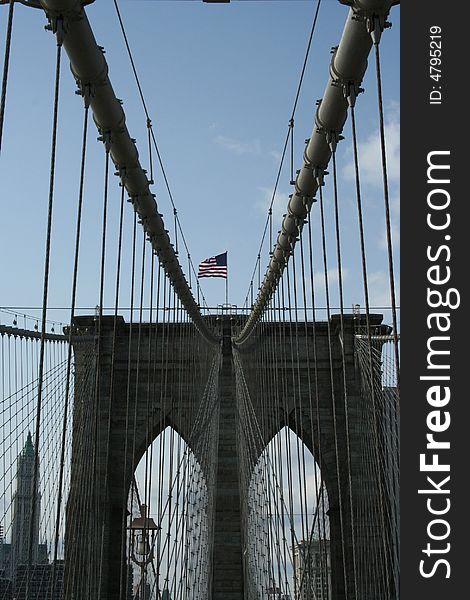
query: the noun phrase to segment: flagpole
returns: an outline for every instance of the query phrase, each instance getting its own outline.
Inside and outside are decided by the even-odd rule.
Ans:
[[[225,291],[225,303],[227,306],[227,311],[228,309],[228,251],[227,253],[227,273]]]

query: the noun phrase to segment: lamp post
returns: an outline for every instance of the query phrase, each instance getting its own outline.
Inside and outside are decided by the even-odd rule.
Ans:
[[[161,529],[152,518],[147,516],[147,506],[144,504],[140,504],[140,516],[133,519],[129,527],[130,535],[130,553],[132,561],[140,568],[141,574],[141,578],[139,586],[141,590],[140,598],[143,600],[148,600],[141,594],[145,594],[145,581],[146,569],[148,565],[154,558],[154,549],[156,532]]]

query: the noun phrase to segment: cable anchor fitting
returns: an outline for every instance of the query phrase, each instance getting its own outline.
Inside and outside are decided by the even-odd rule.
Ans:
[[[343,84],[343,92],[344,96],[347,100],[349,107],[354,107],[356,102],[357,97],[359,94],[364,92],[364,88],[360,87],[354,82],[349,82]]]
[[[379,15],[373,14],[373,15],[366,17],[366,26],[367,30],[371,36],[374,45],[378,45],[380,42],[381,36],[384,30],[391,27],[393,25],[388,21],[384,15]]]
[[[136,211],[139,204],[139,199],[140,195],[138,194],[129,194],[128,202],[132,203],[133,206]]]
[[[324,176],[328,174],[328,172],[321,167],[316,166],[318,167],[314,167],[313,171],[313,175],[317,183],[318,187],[324,186]]]
[[[77,79],[76,82],[78,89],[74,91],[76,95],[82,96],[84,103],[85,108],[89,108],[91,101],[95,94],[95,88],[94,84],[90,83],[84,83]]]
[[[45,27],[45,31],[51,31],[56,37],[57,42],[57,46],[62,46],[64,38],[66,34],[66,23],[62,15],[58,16],[48,16],[49,23]]]
[[[118,167],[118,170],[113,174],[116,176],[120,177],[120,185],[124,187],[127,179],[127,174],[126,167]]]
[[[104,143],[105,147],[106,153],[109,153],[110,151],[112,137],[111,135],[111,131],[101,131],[100,129],[100,136],[97,138],[99,142],[100,141]]]
[[[344,139],[344,136],[343,136],[336,131],[331,130],[325,133],[326,140],[332,153],[333,153],[337,150],[336,149],[338,142]]]

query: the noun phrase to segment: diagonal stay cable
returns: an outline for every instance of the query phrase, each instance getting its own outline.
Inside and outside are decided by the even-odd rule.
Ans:
[[[73,274],[71,301],[70,322],[68,342],[65,400],[62,435],[58,493],[56,517],[54,540],[53,565],[51,577],[52,581],[51,592],[52,599],[55,595],[56,583],[56,573],[59,539],[59,530],[61,517],[62,501],[63,483],[65,463],[65,448],[67,439],[68,415],[71,382],[72,362],[72,343],[73,327],[72,325],[75,313],[79,257],[80,240],[82,216],[83,197],[85,173],[88,122],[89,106],[85,104],[83,124],[82,147],[80,169],[80,177],[78,201],[77,214]]]
[[[1,153],[3,130],[4,120],[6,100],[7,83],[8,79],[9,64],[13,21],[14,7],[14,0],[10,0],[9,5],[6,39],[5,44],[4,63],[2,83],[0,106],[0,151]]]
[[[397,315],[393,252],[392,235],[389,194],[386,146],[383,104],[381,66],[379,46],[378,41],[374,43],[375,49],[376,71],[377,90],[379,117],[380,143],[384,197],[384,201],[386,224],[386,238],[388,259],[390,292],[392,315],[396,370],[397,384],[398,390],[400,387],[400,365],[398,336]]]
[[[152,122],[138,74],[136,66],[124,24],[117,0],[113,0],[114,5],[125,44],[138,90],[141,101],[147,121],[147,127],[156,152],[166,189],[173,209],[175,220],[181,235],[182,240],[188,256],[189,267],[197,280],[197,273],[194,267],[188,245],[182,227],[167,175],[156,139],[154,131],[152,127]],[[207,306],[203,293],[201,292],[202,297]],[[151,168],[151,178],[153,181],[153,173]]]
[[[293,123],[300,95],[304,77],[309,56],[314,33],[316,29],[317,20],[321,3],[321,0],[318,0],[316,7],[305,54],[300,76],[292,109],[289,121],[288,129],[284,143],[280,161],[267,216],[259,248],[255,265],[251,279],[253,281],[260,260],[260,256],[264,243],[272,214],[272,209],[277,191],[278,186],[283,167],[286,154],[290,138],[293,134]],[[247,299],[250,291],[248,290]]]
[[[51,148],[50,171],[49,191],[47,225],[43,287],[42,325],[39,366],[35,438],[35,456],[33,476],[32,509],[29,531],[26,598],[28,597],[31,580],[31,571],[33,556],[34,529],[37,491],[39,479],[39,455],[38,455],[40,432],[43,385],[43,375],[44,369],[46,324],[51,247],[53,202],[54,196],[55,167],[58,124],[58,117],[60,82],[61,50],[60,36],[58,34],[57,42],[54,101]]]

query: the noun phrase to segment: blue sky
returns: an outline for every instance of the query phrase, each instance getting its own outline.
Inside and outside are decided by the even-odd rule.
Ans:
[[[225,250],[229,251],[230,301],[241,306],[250,283],[316,4],[312,1],[238,1],[217,6],[197,1],[121,0],[120,6],[174,198],[194,263]],[[43,12],[16,5],[14,30],[0,175],[2,182],[0,218],[0,306],[41,306],[48,189],[55,45],[51,33],[44,31],[45,18]],[[49,306],[69,306],[83,108],[64,56],[62,72]],[[373,59],[357,107],[368,261],[373,305],[389,305],[382,186],[378,160],[378,122]],[[148,165],[146,123],[112,1],[100,0],[86,9],[98,43],[104,47],[116,96],[123,99],[130,135],[136,138],[143,167]],[[335,0],[323,0],[295,121],[295,168],[300,168],[305,138],[311,136],[316,100],[321,97],[327,81],[331,47],[339,42],[348,9]],[[98,303],[104,153],[93,125],[90,129],[78,293],[78,306],[91,307]],[[338,152],[345,277],[345,305],[363,304],[349,122]],[[383,34],[382,49],[394,236],[398,241],[399,119],[399,8],[392,9],[393,28]],[[105,305],[113,305],[119,192],[115,176],[110,191]],[[131,207],[126,205],[125,255],[121,305],[129,305]],[[274,231],[279,228],[290,188],[289,161],[285,162],[274,210]],[[172,211],[159,169],[155,164],[154,189],[159,207],[172,236]],[[204,279],[201,286],[210,307],[224,302],[224,281],[219,279]],[[332,285],[332,304],[337,307],[334,246],[329,244],[329,268]],[[332,243],[332,185],[325,187],[325,204]],[[0,45],[3,48],[7,7],[1,6]],[[49,317],[66,323],[68,311],[50,310]],[[265,246],[261,263],[263,272],[268,260]],[[319,295],[322,276],[318,273]]]
[[[200,1],[120,0],[120,6],[174,198],[195,266],[205,257],[229,251],[230,301],[242,306],[257,255],[315,9],[316,1],[239,1],[213,6]],[[43,12],[16,5],[3,145],[0,157],[0,306],[41,306],[48,191],[55,45],[52,35],[43,29],[46,22]],[[65,55],[62,67],[49,307],[68,307],[70,299],[83,109]],[[374,64],[363,81],[367,92],[358,99],[357,112],[371,306],[389,305],[382,183],[379,160],[378,127]],[[148,166],[146,121],[129,63],[112,0],[98,0],[86,9],[98,43],[105,47],[115,94],[123,100],[130,134],[136,138],[143,167]],[[348,9],[335,0],[323,0],[296,115],[295,128],[295,168],[300,168],[305,140],[312,131],[316,100],[322,96],[327,81],[331,47],[339,42]],[[93,124],[89,130],[89,140],[77,306],[94,307],[99,301],[99,271],[104,163],[104,152]],[[392,8],[393,28],[383,34],[382,48],[388,153],[396,263],[398,268],[399,100],[399,7]],[[363,302],[349,121],[338,154],[346,307]],[[119,192],[114,176],[110,190],[105,305],[113,305]],[[333,237],[332,191],[330,181],[325,188],[330,282],[332,286],[332,306],[337,306],[337,275]],[[129,306],[130,256],[132,209],[126,205],[121,306]],[[279,228],[291,189],[288,160],[281,177],[274,209],[274,232]],[[172,237],[172,209],[156,164],[153,191]],[[204,279],[201,284],[209,306],[224,302],[224,280]],[[318,267],[321,263],[318,230],[318,205],[314,205],[314,232]],[[0,6],[0,49],[4,46],[7,6]],[[66,323],[70,311],[50,308],[49,318]],[[323,273],[318,269],[316,280],[319,304],[323,304]],[[0,312],[0,322],[10,324],[13,316]],[[266,245],[261,258],[262,273],[268,261]],[[29,309],[28,314],[39,315],[41,310]]]

